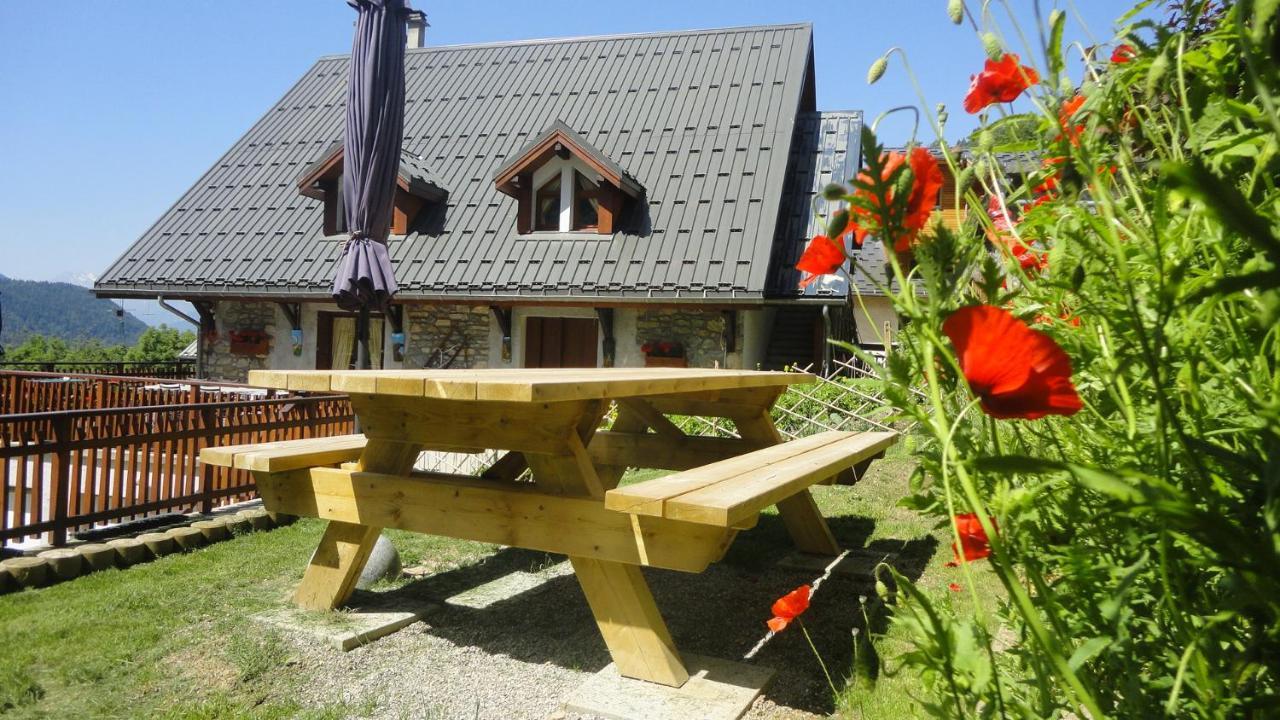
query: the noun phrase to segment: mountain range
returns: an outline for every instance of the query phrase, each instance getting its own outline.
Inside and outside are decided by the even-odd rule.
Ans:
[[[36,334],[72,341],[96,340],[106,344],[133,345],[148,325],[110,300],[95,298],[90,289],[74,283],[19,280],[0,275],[0,346],[11,347],[18,345],[28,336]]]

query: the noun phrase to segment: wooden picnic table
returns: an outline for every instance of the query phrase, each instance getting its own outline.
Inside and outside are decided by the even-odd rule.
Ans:
[[[309,609],[332,609],[346,602],[382,528],[390,527],[567,555],[621,675],[679,687],[689,677],[639,568],[643,565],[698,573],[722,557],[738,531],[753,526],[760,509],[775,504],[796,547],[805,552],[834,555],[840,551],[807,488],[879,453],[896,439],[895,433],[828,433],[783,444],[768,409],[789,385],[814,381],[808,374],[728,370],[647,368],[636,369],[409,370],[399,371],[252,371],[253,385],[300,391],[336,391],[348,394],[364,435],[205,449],[202,461],[252,470],[266,509],[330,521],[296,592],[295,603]],[[459,452],[509,451],[476,477],[414,471],[414,463],[423,450]],[[666,415],[705,416],[732,420],[740,438],[687,436]],[[623,473],[632,467],[681,471],[667,477],[617,488]],[[598,429],[614,404],[618,412],[609,430]],[[518,481],[527,468],[533,482]]]

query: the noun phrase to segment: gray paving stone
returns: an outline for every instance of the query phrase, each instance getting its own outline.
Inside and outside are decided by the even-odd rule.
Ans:
[[[612,663],[585,681],[564,703],[564,710],[569,713],[579,713],[617,720],[737,720],[748,710],[775,672],[772,668],[700,656],[685,654],[684,659],[691,678],[679,689],[620,676]]]
[[[290,607],[271,610],[251,616],[252,620],[290,633],[309,637],[342,651],[347,651],[378,639],[420,620],[440,605],[427,600],[413,597],[396,591],[378,593],[356,590],[345,608],[336,611],[322,612],[308,611]]]

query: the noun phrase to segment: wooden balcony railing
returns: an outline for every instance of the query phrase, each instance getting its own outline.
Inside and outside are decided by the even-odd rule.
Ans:
[[[115,376],[175,379],[186,379],[195,377],[195,360],[183,360],[148,362],[7,362],[0,360],[0,369],[34,371],[56,373],[80,373]]]
[[[106,522],[132,519],[162,512],[209,511],[219,503],[251,498],[255,491],[253,477],[243,471],[201,465],[198,451],[207,446],[346,434],[354,431],[354,417],[346,396],[226,398],[225,387],[195,383],[167,389],[159,388],[156,380],[121,383],[119,378],[73,377],[75,391],[50,391],[28,373],[0,373],[0,544],[42,536],[55,546],[65,543],[68,533]],[[247,393],[253,390],[239,385],[231,390]],[[151,404],[129,406],[138,400],[151,400]],[[9,412],[9,408],[30,408],[24,412]]]

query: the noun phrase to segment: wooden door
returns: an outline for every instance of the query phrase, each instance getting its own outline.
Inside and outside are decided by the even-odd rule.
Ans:
[[[529,317],[525,321],[525,349],[524,366],[530,368],[579,367],[593,368],[598,366],[598,321],[592,318]]]

